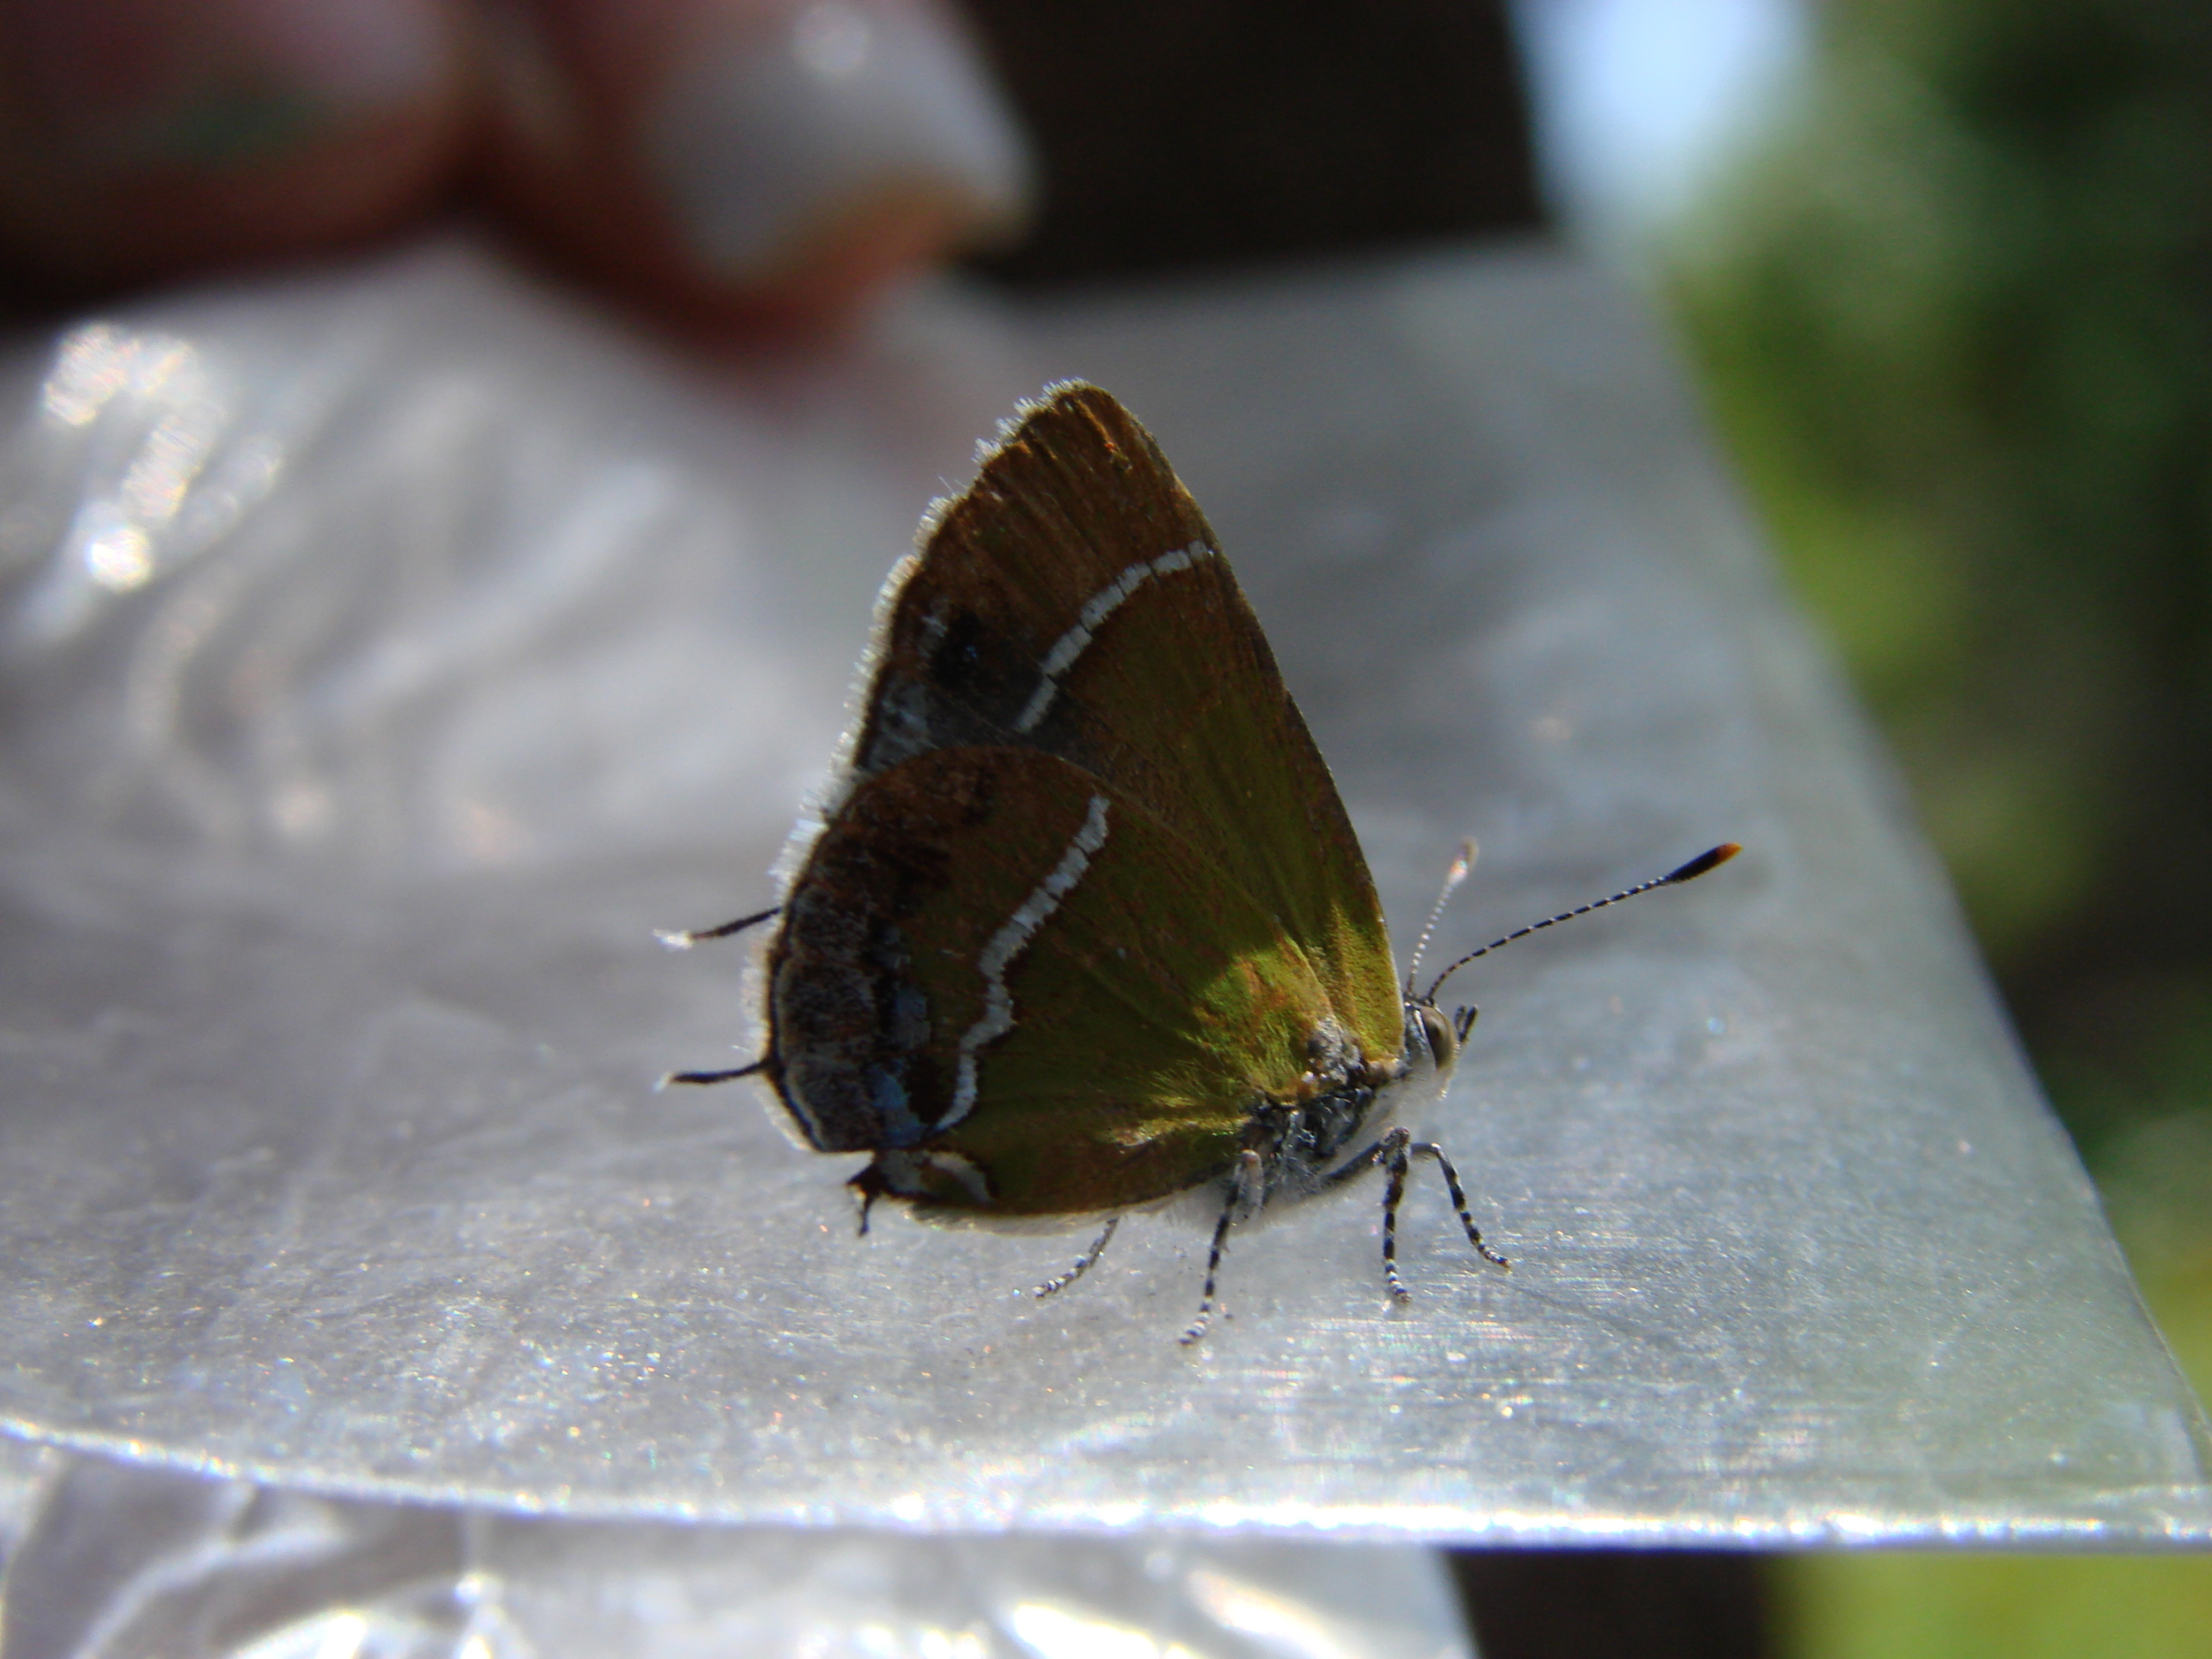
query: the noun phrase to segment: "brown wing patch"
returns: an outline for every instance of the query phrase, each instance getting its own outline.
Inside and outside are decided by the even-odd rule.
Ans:
[[[970,743],[1033,747],[1067,759],[1142,805],[1310,949],[1342,1017],[1371,1055],[1398,1052],[1403,1020],[1380,905],[1333,780],[1282,680],[1262,631],[1202,516],[1148,434],[1108,393],[1080,384],[1061,388],[1027,414],[935,526],[891,608],[879,647],[879,672],[853,754],[861,779],[933,749]]]

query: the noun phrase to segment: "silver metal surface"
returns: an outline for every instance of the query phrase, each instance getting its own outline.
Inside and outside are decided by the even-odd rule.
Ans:
[[[1418,1548],[1198,1534],[963,1537],[867,1531],[704,1525],[671,1521],[591,1521],[322,1496],[0,1442],[0,1502],[13,1474],[33,1489],[0,1599],[0,1655],[20,1659],[1475,1659],[1441,1556]]]
[[[920,295],[833,361],[705,373],[526,288],[465,249],[438,248],[338,278],[155,304],[16,354],[7,383],[0,748],[0,1422],[21,1439],[319,1494],[603,1517],[956,1529],[1263,1530],[1389,1540],[2147,1542],[2212,1538],[2212,1435],[2147,1320],[2082,1171],[2031,1083],[1884,769],[1771,583],[1647,321],[1566,257],[1531,248],[1026,310],[955,288]],[[857,1240],[841,1160],[795,1148],[749,1088],[654,1094],[658,1071],[751,1053],[738,950],[665,954],[651,934],[772,902],[764,871],[833,740],[872,596],[928,495],[965,481],[972,443],[1048,378],[1106,384],[1153,427],[1220,531],[1358,821],[1402,940],[1463,834],[1485,850],[1441,943],[1468,945],[1734,837],[1748,852],[1711,879],[1530,943],[1463,977],[1484,1017],[1431,1132],[1456,1156],[1509,1278],[1471,1263],[1439,1191],[1418,1187],[1404,1230],[1411,1308],[1383,1295],[1372,1187],[1276,1213],[1233,1241],[1225,1322],[1185,1350],[1206,1238],[1190,1207],[1136,1217],[1084,1282],[1048,1302],[1021,1295],[1088,1240],[922,1226],[887,1210]]]

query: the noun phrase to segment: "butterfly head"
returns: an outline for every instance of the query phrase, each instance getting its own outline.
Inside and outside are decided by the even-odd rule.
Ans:
[[[1460,1007],[1448,1015],[1434,1002],[1409,995],[1405,999],[1405,1079],[1417,1083],[1425,1077],[1439,1091],[1450,1076],[1477,1015],[1474,1008]]]

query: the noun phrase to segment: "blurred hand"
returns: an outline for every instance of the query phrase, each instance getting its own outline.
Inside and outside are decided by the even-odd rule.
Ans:
[[[822,327],[852,314],[883,286],[952,250],[1002,238],[1019,224],[1029,192],[1028,152],[960,20],[934,0],[0,0],[0,279],[19,291],[62,300],[209,269],[265,262],[359,244],[472,194],[544,256],[678,325],[705,332]]]

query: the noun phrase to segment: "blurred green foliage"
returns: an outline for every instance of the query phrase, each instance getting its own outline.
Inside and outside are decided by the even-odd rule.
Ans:
[[[1793,1593],[1785,1639],[1800,1659],[1863,1659],[1874,1654],[1901,1659],[1961,1659],[1999,1654],[2006,1659],[2199,1659],[2212,1648],[2212,1579],[2200,1560],[2186,1556],[2053,1559],[2031,1555],[1892,1555],[1793,1563]]]
[[[1834,0],[1826,55],[1795,134],[1686,244],[1679,288],[1720,416],[1807,595],[1829,621],[1909,769],[1986,947],[2032,1022],[2053,1018],[2092,981],[2206,967],[2212,889],[2212,10],[2198,0]]]
[[[1801,594],[1827,626],[1899,757],[2055,1102],[2098,1179],[2158,1318],[2203,1394],[2212,1394],[2212,6],[2204,0],[1829,0],[1823,53],[1785,136],[1678,239],[1671,280],[1718,422]],[[2212,1655],[2212,1563],[1924,1556],[1799,1560],[1784,1572],[1797,1652],[1819,1655]]]

